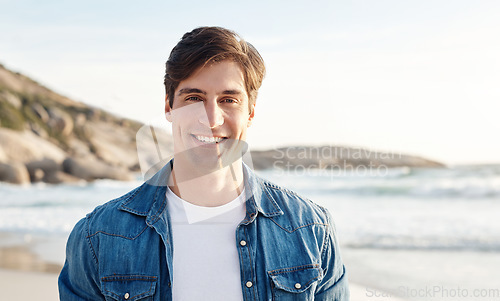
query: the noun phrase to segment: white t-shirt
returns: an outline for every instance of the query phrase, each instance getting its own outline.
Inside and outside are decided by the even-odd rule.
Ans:
[[[224,205],[216,207],[205,207],[192,204],[181,199],[168,188],[166,195],[170,215],[173,244],[173,275],[172,292],[174,301],[219,300],[243,300],[240,272],[240,266],[235,234],[237,225],[244,219],[246,212],[244,201],[244,191],[234,200]]]

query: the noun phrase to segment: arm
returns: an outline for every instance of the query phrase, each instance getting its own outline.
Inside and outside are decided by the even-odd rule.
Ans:
[[[330,214],[324,207],[323,209],[327,219],[328,228],[322,254],[322,268],[324,272],[324,276],[320,283],[318,284],[315,295],[315,300],[337,300],[341,301],[348,300],[350,295],[346,270],[341,258],[338,242],[336,236],[335,227]]]
[[[98,275],[98,265],[97,258],[95,254],[89,237],[88,226],[88,218],[84,218],[76,224],[68,239],[66,250],[66,259],[65,264],[59,276],[58,280],[60,300],[64,301],[71,300],[104,300],[100,290],[100,283]]]

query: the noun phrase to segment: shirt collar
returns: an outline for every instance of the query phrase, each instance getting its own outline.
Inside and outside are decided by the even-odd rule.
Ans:
[[[172,159],[150,178],[146,180],[144,184],[124,196],[124,200],[118,209],[142,216],[147,216],[147,220],[148,224],[152,224],[157,221],[166,207],[166,195],[167,183],[171,173],[173,165]],[[244,221],[250,222],[254,220],[258,212],[267,217],[271,217],[284,214],[275,200],[269,192],[269,189],[262,179],[256,175],[247,165],[243,163],[243,170],[245,178],[245,187],[247,211],[247,216]]]
[[[245,179],[245,190],[247,194],[246,198],[247,200],[247,212],[253,211],[257,211],[263,214],[264,216],[269,217],[275,216],[283,214],[283,212],[269,191],[270,188],[264,183],[263,179],[259,177],[243,162],[243,168]],[[256,210],[252,210],[252,204]]]

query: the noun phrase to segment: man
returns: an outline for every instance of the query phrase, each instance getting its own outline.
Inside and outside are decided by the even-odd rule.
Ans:
[[[327,210],[294,193],[260,178],[241,160],[246,152],[246,132],[253,119],[257,93],[265,73],[263,60],[255,48],[231,31],[218,27],[202,27],[185,34],[172,51],[166,65],[165,85],[166,89],[166,119],[172,123],[174,158],[144,184],[121,197],[98,207],[75,226],[68,241],[66,262],[59,278],[60,300],[348,300],[349,294],[346,272],[341,259],[332,220]]]

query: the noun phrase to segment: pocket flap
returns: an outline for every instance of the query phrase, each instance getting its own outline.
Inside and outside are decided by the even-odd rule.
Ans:
[[[129,301],[138,300],[153,295],[155,291],[157,277],[140,275],[112,275],[114,276],[102,277],[101,279],[103,291],[103,294],[115,300],[125,300]]]
[[[308,264],[310,265],[305,265],[268,271],[268,274],[276,287],[289,292],[295,293],[299,293],[303,292],[309,288],[312,284],[322,278],[323,274],[322,270],[318,264]]]

